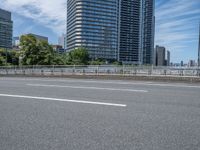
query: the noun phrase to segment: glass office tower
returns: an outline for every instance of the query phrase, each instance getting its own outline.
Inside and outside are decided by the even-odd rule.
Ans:
[[[118,27],[119,5],[118,0],[68,0],[67,3],[67,43],[68,47],[67,47],[69,51],[75,48],[80,47],[85,47],[89,50],[90,58],[95,59],[100,58],[110,60],[116,60],[118,57]]]
[[[11,19],[11,13],[2,9],[0,9],[0,48],[12,48],[12,37],[13,27],[13,23]]]
[[[154,11],[154,0],[121,0],[121,4],[120,23],[120,40],[119,57],[119,61],[120,61],[126,64],[153,64],[154,48],[154,31],[155,25],[154,20],[155,22]]]
[[[154,60],[154,44],[155,26],[155,15],[154,8],[155,10],[154,2],[155,4],[154,0],[143,0],[142,3],[142,25],[141,23],[142,27],[141,34],[142,38],[141,43],[142,54],[141,58],[142,64],[153,64]]]
[[[67,0],[67,43],[69,51],[81,46],[86,47],[89,51],[90,57],[94,59],[101,58],[111,60],[117,60],[122,62],[125,64],[153,64],[154,38],[154,0]]]
[[[140,1],[142,0],[121,0],[121,5],[120,24],[120,39],[119,56],[119,60],[124,63],[127,64],[138,64],[140,61],[140,37],[140,25],[141,27],[140,20],[141,6]]]

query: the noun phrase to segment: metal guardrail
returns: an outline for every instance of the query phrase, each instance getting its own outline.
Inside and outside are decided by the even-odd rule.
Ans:
[[[74,65],[72,66],[8,66],[0,67],[0,75],[43,75],[45,76],[58,75],[62,76],[67,75],[114,75],[135,76],[167,76],[196,77],[200,77],[200,68],[196,67],[197,68],[190,68],[170,67],[164,67],[144,66],[110,66],[106,65],[98,66],[80,66]]]

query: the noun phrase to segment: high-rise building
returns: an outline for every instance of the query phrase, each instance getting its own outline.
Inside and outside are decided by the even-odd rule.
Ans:
[[[154,45],[155,27],[155,0],[143,0],[142,3],[142,7],[141,14],[142,12],[141,31],[141,39],[142,37],[141,44],[141,50],[143,54],[141,57],[143,65],[144,64],[153,64],[154,56]]]
[[[165,47],[157,46],[156,47],[156,65],[159,66],[165,66],[166,64],[165,57],[166,51]]]
[[[62,34],[58,39],[58,45],[61,45],[63,49],[67,49],[66,40],[66,34]]]
[[[12,48],[12,41],[13,27],[13,23],[11,19],[11,12],[5,11],[7,10],[0,9],[0,48]]]
[[[67,46],[68,50],[72,50],[76,48],[81,46],[86,47],[89,51],[90,57],[94,59],[96,58],[111,59],[117,59],[118,53],[118,26],[119,20],[118,22],[119,10],[119,0],[67,0]]]
[[[120,25],[120,37],[119,56],[119,60],[124,63],[130,63],[137,64],[141,62],[141,56],[142,56],[140,44],[141,40],[140,35],[141,34],[140,30],[141,26],[140,22],[141,18],[140,13],[141,15],[141,5],[140,0],[134,0],[136,1],[128,0],[123,0],[121,1]]]
[[[120,41],[119,56],[119,60],[125,63],[140,64],[153,64],[154,54],[154,30],[155,26],[154,7],[154,0],[121,0],[121,4],[120,29]]]
[[[90,57],[94,59],[99,58],[114,60],[118,60],[124,63],[133,64],[153,64],[154,38],[154,28],[155,24],[154,11],[154,0],[89,0],[67,0],[67,49],[70,50],[81,46],[86,47],[89,51]]]

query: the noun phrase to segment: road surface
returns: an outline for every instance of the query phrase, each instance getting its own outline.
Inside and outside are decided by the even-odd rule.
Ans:
[[[107,80],[62,79],[60,78],[6,78],[0,78],[0,149],[3,150],[200,150],[200,84],[161,83],[155,82],[131,81]]]

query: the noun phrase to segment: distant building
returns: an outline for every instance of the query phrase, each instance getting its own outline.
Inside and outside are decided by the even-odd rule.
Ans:
[[[60,54],[62,54],[66,52],[64,48],[60,45],[52,45],[54,51],[55,51]]]
[[[58,45],[61,45],[63,49],[67,49],[66,38],[66,34],[61,34],[63,35],[59,37],[58,40]]]
[[[159,66],[165,66],[166,64],[165,55],[166,57],[166,51],[165,47],[162,47],[157,45],[156,48],[156,65]]]
[[[195,65],[195,60],[190,60],[188,64],[188,67],[194,67]]]
[[[181,62],[181,67],[185,66],[184,65],[184,62],[182,60]]]
[[[19,49],[20,43],[20,37],[13,37],[12,40],[12,48],[15,49]]]
[[[12,46],[19,46],[20,44],[20,37],[13,37],[12,40]]]
[[[20,47],[20,39],[22,35],[21,36],[15,37],[12,38],[12,48],[18,50]],[[43,40],[48,42],[48,37],[43,36],[30,33],[28,34],[23,34],[26,35],[30,35],[34,36],[37,40]]]
[[[13,23],[11,19],[11,12],[5,11],[7,10],[0,9],[0,48],[12,48],[12,41],[13,27]]]
[[[31,33],[26,34],[24,35],[30,35],[34,36],[37,40],[41,40],[49,42],[48,41],[48,37],[46,37],[44,36]]]
[[[170,57],[170,51],[167,50],[166,57],[166,64],[164,65],[169,66],[170,66],[170,59],[171,55]]]

